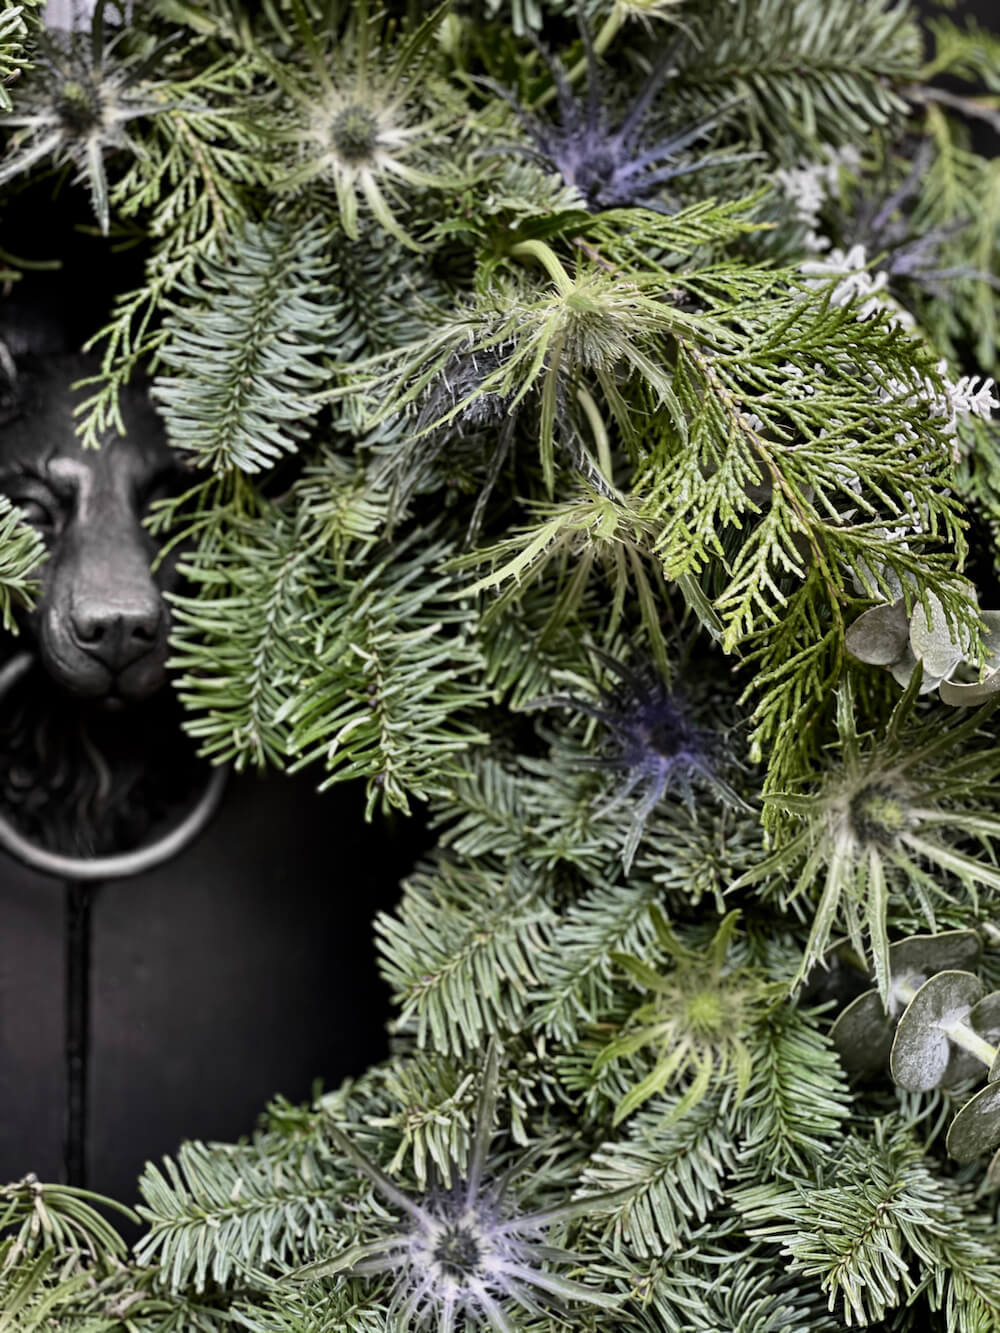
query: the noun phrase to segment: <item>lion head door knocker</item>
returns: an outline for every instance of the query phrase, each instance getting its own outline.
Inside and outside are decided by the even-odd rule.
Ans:
[[[157,547],[143,523],[151,503],[182,485],[184,475],[142,386],[127,387],[121,401],[125,435],[108,434],[100,449],[83,449],[74,431],[72,384],[97,369],[87,357],[64,350],[57,332],[26,326],[5,333],[0,348],[0,489],[44,539],[48,554],[37,575],[40,586],[34,610],[22,618],[22,633],[5,647],[6,659],[0,667],[0,846],[36,869],[74,880],[98,880],[140,873],[181,850],[209,822],[221,796],[226,773],[199,760],[181,729],[178,704],[165,683],[170,611],[165,596],[178,581],[173,560],[156,561]]]

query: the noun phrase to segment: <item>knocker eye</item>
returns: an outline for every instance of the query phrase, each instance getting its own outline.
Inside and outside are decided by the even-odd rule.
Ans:
[[[26,496],[20,497],[12,495],[11,500],[21,512],[23,520],[27,523],[43,532],[55,531],[56,519],[52,511],[41,501],[34,497]]]

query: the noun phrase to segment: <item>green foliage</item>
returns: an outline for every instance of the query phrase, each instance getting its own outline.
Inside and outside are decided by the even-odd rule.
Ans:
[[[139,1183],[144,1202],[137,1209],[149,1227],[136,1252],[140,1264],[159,1262],[162,1280],[176,1291],[190,1286],[196,1292],[251,1275],[260,1265],[294,1261],[296,1257],[315,1248],[347,1187],[342,1175],[331,1168],[331,1148],[322,1139],[288,1140],[276,1135],[244,1146],[194,1143],[182,1145],[176,1160],[166,1159],[162,1169],[149,1163]]]
[[[819,143],[855,142],[863,146],[874,132],[889,126],[902,109],[893,85],[915,78],[921,62],[921,37],[910,8],[893,0],[877,0],[861,5],[849,0],[833,0],[820,11],[807,0],[737,0],[730,6],[709,8],[693,3],[684,5],[681,18],[687,30],[685,56],[677,83],[689,97],[715,96],[720,103],[740,96],[750,134],[788,161]]]
[[[24,44],[33,7],[32,3],[9,6],[0,16],[0,111],[9,111],[12,105],[7,87],[8,83],[17,77],[27,64]]]
[[[716,1098],[707,1098],[684,1114],[678,1098],[660,1098],[631,1118],[627,1138],[610,1142],[596,1151],[582,1176],[585,1188],[608,1193],[626,1192],[625,1199],[606,1224],[608,1238],[641,1258],[655,1259],[692,1233],[717,1206],[722,1196],[725,1179],[736,1167],[736,1152],[730,1127]]]
[[[5,630],[10,633],[17,633],[15,610],[30,609],[34,604],[34,596],[38,589],[38,582],[33,576],[46,556],[45,543],[35,529],[24,522],[18,509],[4,496],[0,496],[0,612]]]
[[[329,514],[312,542],[276,508],[256,520],[235,521],[203,550],[200,560],[181,564],[181,571],[202,593],[175,596],[174,666],[182,671],[177,686],[192,715],[186,726],[206,755],[242,765],[323,763],[330,783],[364,774],[368,781],[370,811],[378,801],[406,809],[409,794],[424,798],[436,791],[460,754],[481,736],[460,714],[481,704],[485,693],[468,680],[479,658],[465,631],[468,615],[447,598],[448,579],[419,582],[421,572],[440,563],[444,548],[427,548],[409,565],[378,564],[361,580],[346,577],[326,555],[332,536]],[[350,521],[351,508],[339,511],[341,524]],[[364,520],[352,534],[365,536]]]
[[[828,1294],[830,1311],[840,1307],[848,1324],[880,1319],[917,1289],[909,1265],[916,1259],[934,1271],[927,1296],[930,1309],[943,1310],[947,1329],[962,1333],[988,1333],[1000,1316],[1000,1269],[992,1241],[993,1223],[974,1209],[963,1187],[933,1173],[921,1148],[898,1122],[876,1124],[871,1142],[846,1139],[825,1181],[809,1192],[774,1185],[743,1190],[738,1202],[750,1225],[750,1233],[779,1244],[795,1270],[816,1278]]]
[[[0,15],[0,86],[10,133],[0,181],[67,167],[90,185],[99,223],[143,258],[95,341],[103,357],[78,418],[85,445],[118,426],[117,393],[145,369],[191,483],[147,521],[185,578],[173,601],[172,670],[190,734],[214,762],[310,770],[320,785],[366,783],[369,808],[422,804],[436,841],[374,926],[394,1007],[392,1058],[306,1107],[276,1101],[253,1139],[189,1145],[142,1177],[145,1234],[132,1255],[78,1192],[23,1181],[0,1192],[0,1330],[67,1333],[817,1333],[862,1323],[891,1333],[991,1333],[999,1329],[994,1082],[968,1100],[995,1042],[991,995],[890,965],[908,935],[953,925],[991,987],[999,978],[995,714],[948,709],[932,690],[995,665],[985,586],[1000,531],[1000,446],[992,417],[1000,345],[1000,176],[976,132],[997,125],[1000,41],[938,18],[924,43],[912,0],[157,0],[91,32],[48,42],[27,9]],[[28,606],[43,541],[0,503],[0,606],[6,626]],[[876,988],[850,1012],[879,1049],[847,1074],[828,1031],[869,969]],[[903,1005],[958,996],[963,1012],[902,1032],[892,1088],[884,1053]],[[609,663],[670,693],[671,707],[624,716]],[[587,208],[604,171],[652,207]],[[905,1067],[906,1039],[933,1043],[932,1092]],[[719,775],[714,791],[646,780],[686,766]],[[645,149],[694,126],[664,175]],[[535,112],[559,140],[558,173],[529,132]]]
[[[203,257],[195,281],[181,284],[164,327],[167,339],[160,351],[161,364],[177,374],[159,378],[155,393],[163,412],[172,446],[193,455],[199,464],[219,470],[234,467],[256,473],[296,447],[308,432],[317,410],[308,396],[325,378],[318,356],[330,342],[330,310],[324,299],[327,240],[320,227],[248,227],[225,262]]]

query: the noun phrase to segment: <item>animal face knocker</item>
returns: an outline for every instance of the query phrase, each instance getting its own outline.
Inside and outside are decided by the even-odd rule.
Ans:
[[[25,339],[0,342],[0,488],[44,540],[48,556],[37,573],[39,592],[0,677],[0,844],[40,870],[90,879],[136,873],[173,853],[207,822],[221,793],[222,773],[213,773],[205,786],[205,771],[181,733],[173,693],[166,691],[170,592],[177,584],[176,561],[158,561],[158,546],[144,522],[154,501],[175,492],[185,476],[143,385],[128,385],[120,401],[124,433],[108,432],[97,449],[84,449],[74,430],[74,383],[95,372],[95,365],[85,356],[47,347],[44,339]]]

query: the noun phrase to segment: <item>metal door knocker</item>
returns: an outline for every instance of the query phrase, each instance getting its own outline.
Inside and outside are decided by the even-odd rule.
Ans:
[[[158,547],[142,522],[154,500],[188,483],[143,386],[128,385],[120,400],[125,434],[109,432],[98,450],[82,448],[74,432],[72,384],[97,369],[89,358],[63,350],[52,330],[26,325],[0,343],[0,488],[46,541],[47,557],[39,571],[40,594],[0,672],[0,846],[29,866],[65,880],[94,881],[138,874],[178,853],[207,825],[221,798],[227,772],[201,762],[180,727],[179,706],[165,685],[169,613],[165,596],[178,582],[174,559],[155,564]]]

